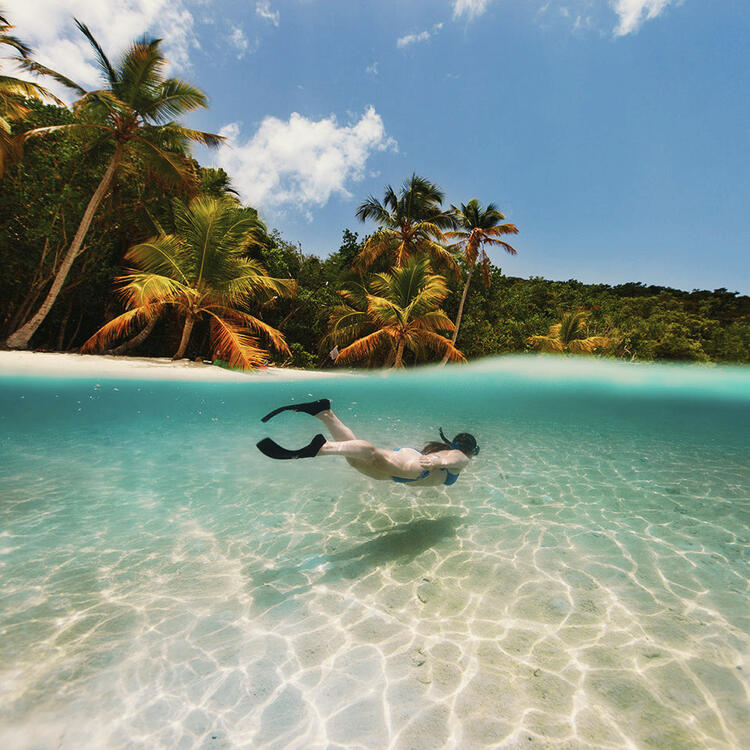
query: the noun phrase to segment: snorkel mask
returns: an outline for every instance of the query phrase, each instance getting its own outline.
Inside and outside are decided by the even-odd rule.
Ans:
[[[466,433],[459,433],[451,441],[446,437],[441,426],[439,432],[441,439],[448,444],[451,450],[460,450],[467,455],[472,457],[478,455],[480,450],[473,435]]]

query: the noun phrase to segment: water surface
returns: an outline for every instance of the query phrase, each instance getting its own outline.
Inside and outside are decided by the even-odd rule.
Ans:
[[[590,361],[533,358],[488,361],[466,368],[297,382],[193,383],[0,377],[0,745],[10,748],[578,748],[742,748],[750,746],[748,560],[750,548],[750,373],[739,369],[612,365]],[[267,434],[290,448],[304,444],[323,427],[312,416],[285,413],[263,426],[258,418],[277,405],[327,396],[358,436],[385,447],[418,444],[445,432],[472,431],[482,453],[453,487],[427,488],[375,482],[357,474],[338,457],[276,463],[258,454],[253,443]]]

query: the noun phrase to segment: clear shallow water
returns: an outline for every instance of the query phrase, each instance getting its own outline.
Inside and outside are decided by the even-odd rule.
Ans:
[[[436,748],[440,747],[741,748],[750,746],[748,560],[750,553],[750,373],[741,370],[616,366],[592,362],[530,359],[480,363],[472,368],[308,382],[231,384],[0,378],[0,746],[12,748]],[[321,423],[307,415],[285,414],[262,426],[258,417],[279,404],[325,396],[358,436],[384,446],[416,445],[445,431],[473,430],[482,446],[480,455],[452,488],[416,488],[364,479],[338,458],[274,463],[258,454],[253,444],[267,433],[289,447],[306,443]]]

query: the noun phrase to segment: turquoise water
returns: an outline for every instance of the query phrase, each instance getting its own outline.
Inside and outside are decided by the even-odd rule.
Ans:
[[[0,377],[0,747],[40,748],[745,748],[750,746],[748,560],[750,546],[750,371],[735,369],[618,365],[590,361],[533,358],[490,361],[466,368],[291,382],[193,383]],[[357,436],[385,447],[418,444],[445,432],[472,431],[482,451],[453,487],[421,488],[367,480],[336,457],[275,463],[256,452],[254,443],[266,434],[291,447],[305,444],[323,425],[308,415],[285,413],[263,426],[258,418],[277,405],[327,396]]]

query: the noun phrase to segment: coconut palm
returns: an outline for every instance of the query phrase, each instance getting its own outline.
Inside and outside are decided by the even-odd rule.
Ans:
[[[385,257],[397,268],[403,267],[411,256],[426,256],[455,273],[459,272],[454,258],[440,243],[444,241],[443,230],[454,225],[452,214],[442,209],[443,193],[436,185],[413,173],[410,180],[404,182],[398,193],[388,184],[382,202],[371,196],[357,208],[356,216],[362,221],[372,220],[381,227],[366,241],[360,254],[355,260],[354,270],[361,273],[370,268],[381,258]]]
[[[531,336],[527,340],[533,348],[543,352],[548,352],[584,354],[591,354],[597,349],[608,345],[612,339],[601,336],[588,336],[588,329],[587,322],[589,314],[587,311],[575,311],[564,314],[559,322],[549,327],[548,334],[544,336]]]
[[[421,356],[427,349],[448,355],[453,361],[464,361],[463,355],[444,337],[437,331],[451,331],[454,326],[439,306],[449,292],[443,277],[431,273],[428,258],[410,258],[401,268],[395,268],[389,273],[377,273],[371,279],[368,292],[362,288],[358,290],[344,290],[343,295],[347,303],[334,312],[330,340],[338,346],[354,338],[353,342],[339,352],[336,362],[342,363],[364,359],[378,353],[386,355],[386,363],[396,367],[404,367],[403,358],[405,348]]]
[[[24,98],[47,99],[62,105],[62,102],[44,88],[36,83],[5,75],[0,71],[0,177],[2,177],[9,157],[17,155],[20,143],[19,139],[13,137],[12,128],[12,123],[23,118],[30,111],[24,104]],[[0,8],[0,45],[4,45],[13,49],[24,59],[30,57],[31,49],[19,39],[10,33],[14,27],[7,19],[4,11]]]
[[[118,279],[127,311],[105,325],[84,344],[82,351],[93,351],[105,348],[140,324],[149,325],[160,314],[171,307],[184,317],[182,337],[174,359],[181,358],[186,351],[195,322],[200,319],[209,320],[214,358],[228,359],[230,366],[247,368],[259,365],[267,353],[250,334],[262,334],[279,352],[289,352],[282,334],[250,313],[249,306],[254,301],[266,302],[274,296],[292,295],[296,288],[294,280],[271,278],[258,261],[247,258],[247,248],[257,241],[259,223],[253,210],[239,207],[229,196],[222,198],[199,197],[186,204],[178,200],[174,204],[175,230],[173,234],[162,234],[130,248],[125,257],[136,266]]]
[[[458,226],[457,230],[446,233],[446,238],[458,240],[454,248],[463,248],[464,259],[469,268],[459,305],[451,344],[455,345],[462,317],[464,305],[474,269],[478,259],[481,266],[485,287],[489,288],[491,263],[484,246],[499,246],[513,256],[518,253],[511,245],[498,238],[504,235],[518,233],[517,227],[510,223],[502,223],[506,218],[492,202],[483,210],[477,198],[473,198],[466,204],[461,204],[460,208],[451,206]]]
[[[72,132],[84,134],[92,139],[107,139],[113,149],[104,173],[85,210],[73,239],[65,255],[45,300],[32,318],[7,339],[9,348],[24,348],[52,307],[79,252],[94,215],[105,196],[119,168],[124,165],[145,164],[151,173],[166,183],[193,188],[197,179],[194,165],[187,157],[188,143],[195,142],[214,147],[222,141],[219,136],[187,128],[171,120],[185,113],[206,106],[206,97],[202,92],[182,80],[163,77],[167,62],[160,50],[160,39],[143,39],[134,43],[123,55],[117,66],[113,65],[87,27],[76,20],[78,27],[90,43],[104,81],[104,88],[89,92],[63,75],[31,60],[23,60],[20,64],[27,70],[49,76],[80,96],[73,108],[79,119],[74,123],[35,129],[27,134],[36,136],[56,132]]]

